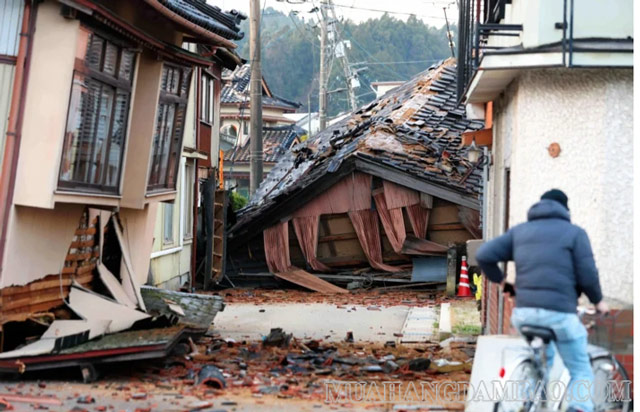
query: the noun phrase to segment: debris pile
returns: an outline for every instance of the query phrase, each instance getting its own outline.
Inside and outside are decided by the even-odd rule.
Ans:
[[[330,303],[349,310],[355,305],[385,307],[402,305],[412,307],[433,307],[451,300],[442,292],[433,291],[395,290],[365,290],[353,291],[348,294],[325,294],[300,290],[289,289],[285,290],[253,289],[227,289],[217,292],[227,304],[240,303],[252,303],[256,305],[284,303]]]
[[[475,344],[472,340],[397,346],[380,343],[356,342],[324,342],[320,340],[298,340],[279,328],[274,328],[260,341],[237,342],[215,336],[204,336],[193,343],[193,352],[167,358],[164,362],[150,365],[133,377],[154,387],[177,390],[183,396],[190,395],[205,400],[230,393],[244,394],[259,398],[268,395],[280,398],[296,398],[321,401],[325,395],[325,380],[380,382],[391,380],[398,381],[434,381],[443,380],[466,381],[469,377]]]
[[[225,308],[222,298],[216,295],[204,295],[170,291],[147,286],[137,286],[131,276],[120,281],[100,262],[98,268],[106,293],[102,294],[84,287],[72,281],[66,310],[68,318],[64,319],[50,319],[41,323],[44,333],[14,349],[0,354],[0,372],[13,372],[24,373],[32,370],[51,369],[68,366],[78,366],[86,383],[98,378],[95,366],[104,363],[167,356],[176,344],[190,335],[205,334],[217,313]],[[113,218],[116,234],[121,238],[117,220]],[[129,293],[122,282],[130,281]],[[128,256],[124,247],[122,256]]]

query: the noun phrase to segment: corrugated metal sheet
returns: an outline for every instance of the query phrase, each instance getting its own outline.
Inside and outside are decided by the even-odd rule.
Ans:
[[[9,110],[11,99],[13,85],[14,71],[15,67],[12,65],[4,64],[0,64],[0,168],[2,161],[2,154],[4,151],[4,147],[6,135],[7,122],[9,114]]]
[[[19,34],[24,6],[24,0],[0,0],[0,55],[6,55],[15,56],[17,55],[19,39]]]

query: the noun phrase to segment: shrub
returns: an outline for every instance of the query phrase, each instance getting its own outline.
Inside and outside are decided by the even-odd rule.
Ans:
[[[248,199],[240,194],[234,191],[233,190],[230,195],[231,206],[234,211],[241,209],[247,205],[248,201]]]

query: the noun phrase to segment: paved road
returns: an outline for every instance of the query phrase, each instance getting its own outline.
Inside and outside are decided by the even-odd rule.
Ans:
[[[239,303],[228,304],[224,311],[217,315],[214,322],[214,330],[220,333],[223,338],[232,338],[236,340],[253,339],[259,339],[269,333],[270,328],[281,327],[286,333],[292,333],[297,338],[323,339],[331,341],[339,341],[344,339],[348,331],[352,331],[356,340],[376,342],[384,342],[396,339],[393,334],[401,331],[409,310],[409,306],[372,307],[357,305],[350,305],[341,308],[331,304],[318,303],[302,304],[279,304],[259,305]]]

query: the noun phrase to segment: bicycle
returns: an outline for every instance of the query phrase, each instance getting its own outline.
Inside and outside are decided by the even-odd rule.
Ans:
[[[546,348],[555,338],[554,330],[544,327],[529,325],[524,325],[519,329],[527,344],[526,353],[517,358],[506,382],[517,382],[520,392],[509,398],[494,403],[494,412],[533,412],[547,410],[558,411],[565,407],[565,393],[555,399],[547,399],[550,391],[548,384],[550,371],[547,366]],[[594,375],[593,391],[594,411],[599,412],[611,411],[628,412],[632,410],[632,401],[630,397],[630,382],[627,371],[623,367],[608,350],[600,346],[588,344],[588,350]],[[557,382],[566,389],[570,379],[566,368]],[[578,315],[582,321],[585,315],[594,315],[595,311],[579,308]],[[584,326],[589,330],[597,326],[597,319]],[[501,380],[506,376],[506,370],[503,366],[499,373]]]

